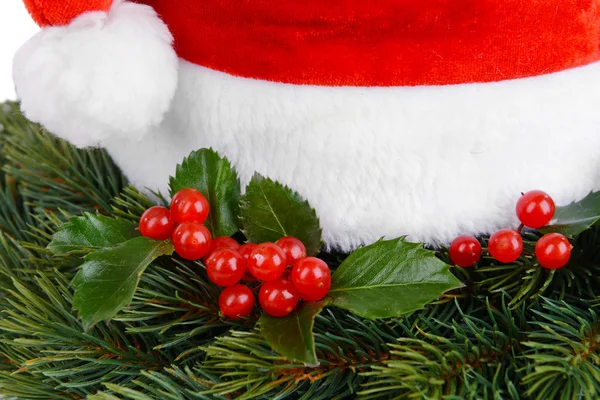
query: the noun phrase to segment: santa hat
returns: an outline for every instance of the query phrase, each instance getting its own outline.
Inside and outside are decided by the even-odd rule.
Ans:
[[[175,36],[175,47],[179,56],[190,62],[239,76],[286,83],[331,86],[388,86],[437,85],[500,81],[546,74],[583,65],[598,60],[600,31],[595,1],[451,0],[328,0],[248,1],[144,0],[146,4],[153,6]]]
[[[100,0],[28,0],[33,15],[45,28],[16,54],[14,68],[16,86],[25,115],[79,146],[103,144],[136,186],[163,189],[177,162],[197,147],[212,147],[229,157],[245,183],[255,170],[298,190],[318,211],[326,244],[347,250],[384,236],[395,237],[408,233],[414,240],[445,242],[462,233],[483,233],[515,223],[511,208],[520,192],[539,187],[550,192],[559,204],[579,199],[600,184],[597,172],[600,155],[600,118],[596,105],[600,100],[600,17],[597,0],[284,0],[139,0],[135,2]]]
[[[395,86],[442,85],[510,80],[552,73],[588,64],[600,59],[600,23],[596,12],[597,2],[592,0],[559,1],[483,0],[328,0],[250,1],[218,0],[138,0],[135,4],[109,0],[24,0],[36,22],[52,31],[52,25],[69,25],[69,32],[61,31],[35,38],[16,55],[15,79],[26,115],[80,145],[91,144],[90,140],[80,138],[84,129],[93,142],[100,142],[108,129],[141,136],[148,126],[158,123],[169,106],[177,82],[177,65],[171,45],[172,35],[177,56],[192,63],[237,76],[292,84],[330,86]],[[36,93],[43,91],[58,93],[53,105],[40,101]],[[63,115],[68,109],[75,119],[65,123]],[[73,114],[73,107],[82,111]]]

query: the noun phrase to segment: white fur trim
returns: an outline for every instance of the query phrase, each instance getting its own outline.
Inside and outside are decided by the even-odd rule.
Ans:
[[[335,88],[287,85],[233,77],[181,61],[179,87],[171,111],[162,125],[156,128],[141,142],[119,140],[107,144],[110,152],[136,186],[165,190],[169,175],[174,173],[175,165],[193,149],[212,147],[229,157],[239,172],[244,185],[255,171],[288,184],[309,200],[320,216],[326,243],[332,247],[348,250],[383,237],[391,238],[409,234],[411,239],[433,243],[448,242],[457,235],[487,233],[502,227],[516,227],[515,204],[522,191],[541,189],[547,191],[561,204],[579,199],[600,186],[600,63],[545,76],[504,82],[433,87],[363,88]]]
[[[27,117],[46,126],[49,130],[81,147],[97,145],[109,136],[141,138],[148,128],[160,124],[176,90],[178,61],[172,46],[172,35],[151,7],[117,0],[108,14],[104,12],[91,12],[83,14],[66,27],[49,27],[44,29],[26,43],[18,52],[14,60],[13,75],[21,105]]]

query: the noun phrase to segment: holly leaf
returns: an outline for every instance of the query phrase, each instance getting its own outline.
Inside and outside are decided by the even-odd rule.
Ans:
[[[141,275],[150,263],[159,256],[172,254],[174,250],[171,241],[157,241],[144,237],[136,237],[113,248],[99,250],[91,253],[85,257],[85,261],[72,281],[75,292],[73,305],[81,317],[86,331],[93,327],[98,322],[111,319],[119,311],[130,302],[138,285]]]
[[[239,231],[238,209],[241,195],[239,179],[237,173],[226,158],[221,157],[211,149],[202,149],[193,152],[177,167],[175,177],[170,177],[170,191],[172,196],[179,191],[186,188],[194,188],[206,196],[210,205],[210,213],[205,224],[214,236],[231,236]]]
[[[423,308],[427,303],[437,298],[446,291],[463,286],[461,282],[449,272],[449,265],[438,259],[433,251],[425,250],[421,244],[411,243],[402,238],[388,241],[381,241],[355,251],[340,265],[332,277],[332,287],[326,300],[328,305],[333,305],[350,311],[365,318],[371,319],[395,317]]]
[[[592,192],[582,200],[568,205],[556,208],[555,214],[549,226],[544,227],[538,230],[543,233],[560,233],[568,237],[572,238],[577,236],[586,230],[590,228],[600,220],[600,192]]]
[[[88,252],[104,248],[108,248],[138,236],[137,224],[128,220],[111,218],[100,214],[85,213],[83,216],[72,218],[66,223],[53,236],[52,241],[48,244],[47,248],[55,254],[61,255],[76,252]]]
[[[316,355],[313,331],[315,317],[320,313],[324,306],[325,302],[308,302],[300,305],[293,312],[282,318],[271,317],[264,313],[261,317],[258,322],[262,336],[273,349],[281,355],[291,361],[301,362],[311,367],[318,367],[318,360]]]
[[[297,193],[275,181],[255,173],[241,201],[240,212],[244,233],[249,240],[254,243],[273,242],[284,236],[294,236],[303,242],[306,247],[308,255],[315,255],[321,247],[321,230],[315,210]]]

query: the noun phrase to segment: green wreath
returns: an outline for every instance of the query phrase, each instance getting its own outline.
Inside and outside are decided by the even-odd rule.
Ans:
[[[432,250],[400,239],[380,242],[351,254],[319,254],[334,270],[334,289],[352,285],[353,272],[390,267],[387,277],[398,284],[378,298],[371,292],[361,293],[370,300],[363,303],[331,296],[318,303],[307,303],[288,318],[276,319],[253,313],[251,317],[231,321],[218,314],[218,288],[207,280],[201,262],[189,262],[174,256],[168,242],[158,244],[135,235],[135,225],[152,201],[128,183],[103,150],[79,151],[27,121],[19,112],[17,104],[7,103],[0,110],[0,286],[0,394],[25,399],[274,399],[411,398],[436,399],[595,399],[600,397],[600,322],[598,318],[600,262],[600,197],[593,193],[580,203],[559,209],[559,224],[553,227],[570,237],[574,246],[570,264],[558,270],[541,269],[532,253],[541,232],[523,232],[525,253],[514,263],[500,264],[486,256],[473,268],[452,267],[445,250]],[[290,233],[302,238],[312,253],[318,250],[321,232],[310,206],[290,190],[257,175],[242,198],[236,198],[235,178],[219,180],[209,172],[203,177],[197,171],[228,170],[228,162],[209,150],[191,154],[171,183],[172,187],[226,188],[210,197],[221,208],[209,225],[212,231],[231,236],[242,226],[245,236],[257,241],[273,240],[272,229],[261,229],[269,220],[259,202],[268,201],[294,212],[289,216],[297,225],[284,225],[278,234]],[[100,287],[76,276],[90,259],[127,268],[134,268],[135,274],[127,274],[125,296],[116,294],[105,302],[85,302]],[[408,288],[416,282],[398,272],[417,259],[428,273],[418,297]],[[111,233],[94,242],[94,232]]]

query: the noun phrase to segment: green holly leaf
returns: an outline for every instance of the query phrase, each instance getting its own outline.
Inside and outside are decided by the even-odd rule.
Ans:
[[[47,247],[51,251],[55,254],[65,254],[77,252],[88,252],[104,248],[108,248],[138,236],[137,224],[128,220],[111,218],[98,214],[86,213],[82,216],[73,218],[63,225],[59,231],[55,233],[52,240]]]
[[[315,255],[321,247],[321,230],[318,218],[313,208],[297,193],[275,181],[255,174],[248,186],[241,201],[240,212],[244,233],[249,240],[254,243],[273,242],[284,236],[293,236],[301,240],[306,247],[308,255]]]
[[[324,306],[324,302],[308,302],[300,305],[293,312],[286,316],[281,318],[272,317],[265,314],[262,315],[258,322],[262,336],[273,349],[281,355],[291,361],[301,362],[311,367],[318,367],[318,360],[316,355],[313,329],[315,317],[320,313]]]
[[[572,203],[568,205],[556,208],[555,214],[549,226],[544,227],[538,230],[543,233],[560,233],[568,237],[572,238],[577,236],[597,223],[600,219],[600,192],[593,192],[580,201]]]
[[[425,250],[421,244],[411,243],[401,239],[386,241],[380,241],[372,245],[356,250],[340,265],[332,277],[332,287],[326,300],[328,305],[333,305],[350,311],[365,318],[371,319],[395,317],[423,308],[427,303],[439,297],[446,291],[461,287],[462,283],[449,272],[449,265],[438,259],[433,251]]]
[[[144,237],[137,237],[110,249],[102,249],[91,253],[85,257],[85,261],[72,281],[72,285],[75,289],[74,302],[74,309],[78,310],[86,331],[93,327],[98,322],[111,319],[119,311],[130,302],[138,285],[141,275],[150,263],[159,256],[172,254],[174,250],[171,241],[157,241]]]
[[[204,194],[208,199],[210,206],[209,216],[205,224],[214,236],[231,236],[239,231],[238,207],[241,195],[239,179],[237,173],[226,158],[221,157],[211,149],[203,149],[193,152],[177,167],[175,177],[170,178],[170,191],[172,196],[179,191],[186,188],[193,188]]]

